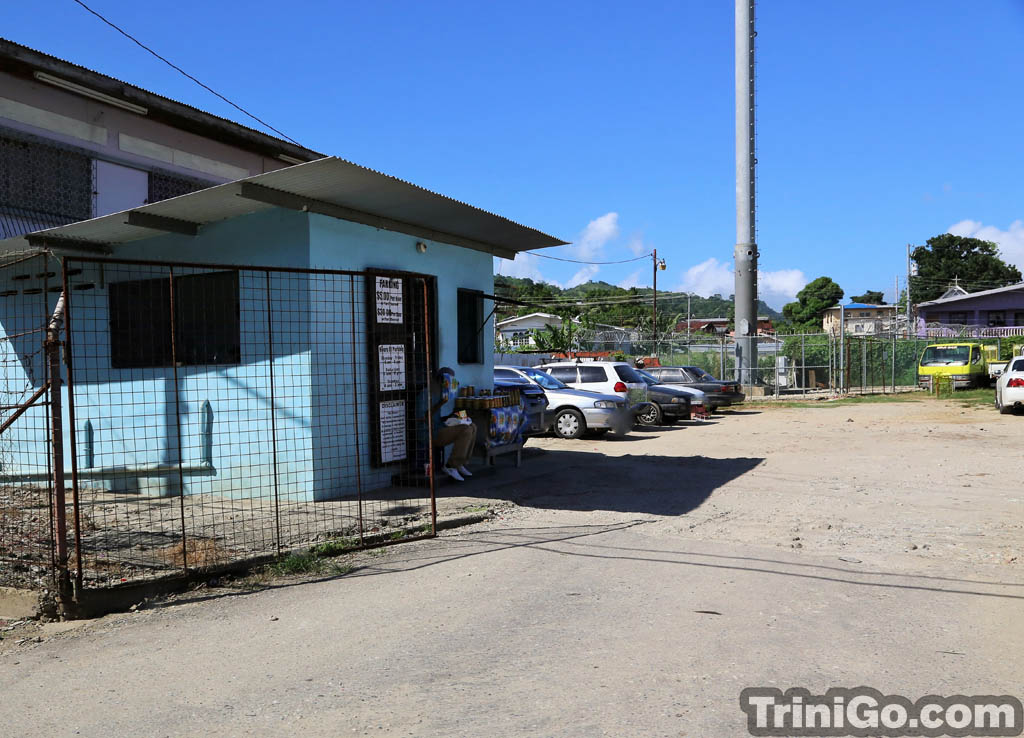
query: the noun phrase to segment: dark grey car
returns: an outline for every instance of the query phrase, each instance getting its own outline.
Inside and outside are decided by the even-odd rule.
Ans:
[[[701,368],[693,366],[664,366],[649,368],[645,370],[663,384],[689,386],[705,392],[711,410],[743,402],[745,398],[738,383],[718,380]]]

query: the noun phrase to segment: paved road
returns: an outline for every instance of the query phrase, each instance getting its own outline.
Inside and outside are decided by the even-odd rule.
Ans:
[[[698,428],[683,427],[627,443],[580,442],[581,464],[567,463],[567,442],[550,441],[548,457],[529,461],[518,478],[479,476],[459,493],[486,490],[521,503],[487,523],[422,542],[359,555],[350,574],[330,580],[282,583],[266,591],[201,590],[188,599],[100,620],[58,635],[61,623],[46,629],[41,643],[0,643],[0,735],[7,736],[521,736],[745,736],[738,696],[744,686],[803,686],[817,694],[832,686],[868,686],[914,698],[929,694],[1024,694],[1024,578],[1008,550],[1020,551],[1019,485],[1013,469],[986,464],[981,482],[951,456],[953,473],[935,474],[936,460],[916,471],[909,411],[851,408],[814,415],[749,415]],[[949,428],[925,419],[951,448],[979,454],[1020,430],[995,418],[978,431],[959,415]],[[766,440],[758,457],[728,458],[736,421]],[[906,469],[873,470],[883,451],[905,460]],[[881,431],[891,432],[882,451],[859,447]],[[794,422],[811,422],[814,433],[797,437]],[[857,474],[838,468],[843,456],[844,447]],[[872,436],[854,433],[858,423],[871,421]],[[910,537],[935,546],[910,550]],[[623,485],[630,473],[644,485]]]
[[[645,533],[646,524],[520,528],[494,522],[484,529],[364,558],[364,567],[342,578],[185,603],[107,619],[78,634],[7,653],[0,662],[0,714],[5,736],[342,736],[724,736],[745,734],[737,696],[745,685],[805,686],[812,690],[864,684],[907,695],[1021,692],[1021,587],[983,581],[888,575],[846,563],[757,548],[698,542],[683,545]]]

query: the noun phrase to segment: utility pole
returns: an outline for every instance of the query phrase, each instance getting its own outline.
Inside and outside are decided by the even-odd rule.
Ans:
[[[753,384],[757,365],[757,251],[755,216],[755,90],[754,75],[755,17],[753,0],[735,0],[735,44],[736,188],[737,239],[734,251],[736,379],[744,385]]]
[[[652,325],[653,344],[654,346],[652,354],[656,356],[658,352],[657,343],[657,335],[658,331],[657,322],[657,271],[666,269],[666,263],[664,259],[659,260],[657,256],[657,250],[653,248],[652,255],[653,277]]]
[[[652,326],[653,348],[652,355],[657,355],[657,274],[658,270],[657,265],[657,250],[653,248],[652,254],[653,286],[652,319]]]

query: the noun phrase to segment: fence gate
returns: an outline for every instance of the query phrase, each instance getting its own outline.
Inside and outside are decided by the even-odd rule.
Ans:
[[[0,267],[0,442],[0,585],[40,589],[53,587],[57,571],[67,571],[66,529],[69,522],[67,515],[56,515],[55,510],[64,509],[65,486],[53,479],[55,439],[52,414],[60,418],[60,393],[50,389],[61,382],[60,333],[63,305],[60,300],[61,286],[60,263],[43,253],[11,258]]]
[[[0,583],[39,587],[48,576],[65,595],[231,564],[321,545],[332,552],[434,534],[436,518],[433,477],[424,472],[432,453],[426,415],[427,379],[436,363],[431,355],[433,288],[429,277],[340,271],[135,262],[37,256],[0,267],[2,406],[0,413],[0,558],[5,564]]]

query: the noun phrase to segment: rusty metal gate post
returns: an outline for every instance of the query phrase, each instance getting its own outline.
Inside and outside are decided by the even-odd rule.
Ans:
[[[357,509],[358,530],[360,545],[364,545],[364,527],[361,467],[362,462],[360,438],[360,420],[359,407],[361,400],[359,394],[358,379],[360,375],[356,363],[356,334],[355,329],[356,307],[355,299],[356,277],[348,276],[349,291],[349,308],[353,319],[349,322],[350,332],[350,356],[351,360],[353,409],[355,426],[354,434],[356,453],[355,467],[356,475]]]
[[[64,307],[64,297],[61,293],[47,326],[45,347],[50,395],[50,405],[52,478],[54,491],[54,507],[51,512],[55,519],[56,574],[58,594],[63,605],[70,601],[71,591],[68,563],[66,502],[64,472],[63,426],[61,395],[62,376],[60,364],[61,343],[60,338],[60,325]]]
[[[280,555],[282,551],[282,540],[281,535],[277,437],[276,426],[276,414],[277,400],[275,390],[274,363],[273,318],[271,295],[271,272],[265,272],[266,281],[268,348],[269,356],[268,365],[269,369],[270,409],[272,457],[272,466],[274,493],[275,532],[277,553]]]
[[[435,488],[435,475],[432,412],[427,412],[427,435],[430,500],[431,504],[431,535],[437,535],[437,512]],[[427,406],[430,407],[431,357],[430,317],[427,283],[425,279],[422,280],[423,300],[424,350],[427,382]]]
[[[67,258],[61,258],[62,278],[62,293],[64,300],[64,320],[65,336],[64,357],[67,376],[69,443],[72,483],[72,492],[76,566],[75,585],[76,593],[80,591],[83,585],[83,565],[82,558],[80,496],[77,460],[76,425],[74,397],[72,325],[72,306],[70,295],[67,262]]]
[[[170,330],[171,353],[174,387],[175,417],[175,427],[178,463],[178,488],[181,525],[182,569],[187,572],[188,567],[187,539],[184,502],[185,492],[183,473],[183,451],[181,429],[180,396],[178,369],[176,329],[174,269],[172,265],[168,270],[169,288]]]

